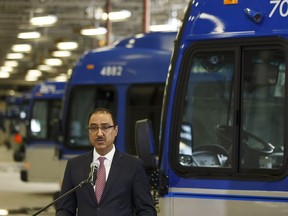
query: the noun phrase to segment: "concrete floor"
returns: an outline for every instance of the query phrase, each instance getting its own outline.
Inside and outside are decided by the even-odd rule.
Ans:
[[[13,152],[2,145],[0,145],[0,216],[4,215],[19,216],[25,216],[34,214],[42,208],[46,206],[53,201],[53,194],[57,191],[59,191],[59,185],[55,183],[29,183],[21,181],[20,176],[20,169],[24,164],[21,162],[15,162],[12,157]],[[53,206],[52,206],[47,209],[39,214],[47,216],[51,215],[55,215],[55,210]],[[8,214],[4,213],[8,211]]]

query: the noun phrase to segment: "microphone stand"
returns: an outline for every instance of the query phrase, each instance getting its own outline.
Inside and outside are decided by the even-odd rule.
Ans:
[[[78,185],[67,192],[59,197],[49,204],[41,209],[37,212],[32,215],[33,216],[35,216],[39,214],[55,203],[59,200],[73,192],[84,185],[88,183],[90,183],[94,185],[91,181],[90,178],[87,179],[79,183]]]

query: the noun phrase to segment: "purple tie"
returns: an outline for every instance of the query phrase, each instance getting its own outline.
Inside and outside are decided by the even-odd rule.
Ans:
[[[98,158],[100,162],[99,170],[98,170],[95,188],[96,198],[99,204],[105,185],[106,181],[106,173],[104,164],[104,160],[107,159],[104,157],[100,157]]]

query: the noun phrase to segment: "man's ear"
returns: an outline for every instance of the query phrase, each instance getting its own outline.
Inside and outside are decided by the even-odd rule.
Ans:
[[[115,128],[116,131],[115,136],[115,138],[118,134],[118,124]]]

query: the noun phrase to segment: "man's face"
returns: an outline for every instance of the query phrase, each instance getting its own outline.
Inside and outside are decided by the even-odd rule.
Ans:
[[[114,126],[112,118],[110,114],[109,113],[101,112],[97,112],[92,115],[89,121],[89,137],[90,143],[96,150],[100,155],[104,155],[108,153],[113,147],[113,143],[117,135],[118,131],[118,126],[114,127],[110,127],[110,126]]]

